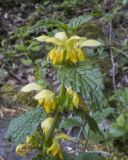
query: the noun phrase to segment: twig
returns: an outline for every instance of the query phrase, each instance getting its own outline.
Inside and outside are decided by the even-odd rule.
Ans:
[[[0,91],[0,94],[6,94],[11,93],[15,93],[17,91]]]
[[[86,132],[87,136],[86,134],[86,140],[84,146],[84,151],[86,149],[88,144],[90,131],[90,126],[87,133]]]
[[[70,128],[67,134],[67,135],[71,135],[70,134],[72,130],[72,128]],[[72,118],[73,114],[72,112],[69,116],[69,118]]]
[[[116,92],[116,82],[115,78],[116,72],[115,74],[116,68],[116,66],[114,60],[114,56],[112,50],[111,43],[112,45],[112,22],[110,22],[109,25],[109,38],[110,52],[111,59],[112,67],[112,77],[113,87]]]
[[[83,131],[83,127],[80,127],[80,130],[78,134],[78,137],[79,139]]]
[[[5,68],[11,76],[23,84],[25,84],[25,81],[24,81],[13,73],[14,72],[10,71],[8,67],[5,67]]]

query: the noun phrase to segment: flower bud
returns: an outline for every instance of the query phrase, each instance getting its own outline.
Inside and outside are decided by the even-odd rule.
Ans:
[[[48,118],[46,118],[41,124],[41,128],[42,128],[45,135],[46,135],[49,130],[50,129],[53,122],[54,118],[50,117]]]

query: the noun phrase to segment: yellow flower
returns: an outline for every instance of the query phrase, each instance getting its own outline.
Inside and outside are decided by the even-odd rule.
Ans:
[[[38,100],[38,104],[41,105],[43,105],[46,110],[47,114],[48,113],[55,110],[56,106],[56,103],[54,99],[54,95],[55,95],[52,91],[44,89],[45,90],[43,90],[36,95],[35,98],[36,99]]]
[[[79,61],[83,61],[87,60],[87,57],[85,53],[81,50],[78,52],[78,59]]]
[[[56,95],[51,91],[46,89],[42,89],[44,88],[40,85],[36,83],[31,83],[29,84],[28,84],[21,89],[22,92],[29,92],[34,90],[39,91],[41,91],[35,96],[35,100],[36,99],[38,100],[38,104],[41,105],[43,105],[45,108],[47,113],[51,112],[49,111],[54,111],[56,106],[56,103],[54,99],[54,95]]]
[[[50,112],[55,110],[56,106],[56,103],[54,99],[49,100],[51,101],[45,100],[44,102],[44,106],[46,110],[47,113],[51,113]]]
[[[63,49],[58,47],[58,49],[56,48],[53,49],[48,53],[47,60],[52,60],[54,65],[62,63],[64,58],[64,50]]]
[[[74,91],[73,100],[73,104],[74,104],[76,108],[78,108],[80,101],[78,94],[75,92]]]
[[[33,149],[35,148],[35,143],[34,145],[33,141],[34,143],[33,138],[32,136],[27,136],[25,143],[21,144],[19,144],[16,148],[16,153],[21,156],[24,156],[28,153]]]
[[[47,153],[51,152],[53,156],[54,156],[58,155],[60,159],[60,160],[64,160],[63,154],[61,146],[59,142],[59,140],[66,139],[64,140],[68,140],[71,138],[69,136],[64,133],[59,133],[61,134],[58,134],[54,137],[52,145],[48,148]]]
[[[74,93],[71,87],[67,87],[66,89],[68,94],[71,96],[73,96]]]
[[[53,156],[54,156],[58,155],[60,159],[60,160],[64,160],[64,159],[61,146],[58,140],[54,139],[56,140],[53,140],[53,144],[49,147],[51,148],[48,148],[47,153],[48,154],[51,152]]]
[[[67,134],[63,133],[60,133],[56,135],[54,139],[61,140],[59,139],[69,140],[70,138]]]
[[[21,89],[21,92],[29,92],[34,90],[39,91],[43,89],[44,88],[40,85],[34,82],[31,83],[26,85]]]
[[[76,35],[77,36],[71,36],[69,39],[67,36],[65,32],[57,32],[54,37],[44,36],[45,35],[36,38],[36,40],[40,41],[41,42],[45,42],[54,44],[55,47],[48,53],[48,55],[47,59],[50,60],[48,59],[52,60],[54,65],[58,64],[62,64],[64,61],[68,61],[73,63],[77,63],[79,61],[85,61],[87,58],[85,53],[83,52],[82,47],[95,47],[100,45],[102,44],[97,41],[92,39],[88,39],[85,37],[80,37]]]
[[[78,94],[71,89],[71,87],[69,87],[66,89],[68,94],[71,96],[72,96],[73,100],[72,101],[76,108],[78,108],[78,107],[80,103],[80,98]]]
[[[54,94],[52,91],[45,89],[41,91],[36,95],[35,94],[35,99],[39,100],[40,99],[45,99],[49,100],[49,99],[53,98]]]
[[[30,144],[31,143],[32,145],[34,138],[33,140],[33,136],[27,136],[25,143]]]
[[[16,153],[21,156],[25,156],[28,152],[30,152],[32,149],[29,145],[25,144],[21,144],[17,146],[16,149]]]
[[[46,135],[51,127],[51,126],[53,122],[54,118],[50,117],[46,119],[41,123],[41,128],[42,128],[45,135]]]

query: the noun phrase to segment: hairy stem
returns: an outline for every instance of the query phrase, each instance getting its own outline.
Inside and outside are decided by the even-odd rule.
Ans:
[[[112,67],[112,80],[113,84],[113,88],[116,92],[116,81],[115,77],[116,73],[115,74],[116,70],[116,65],[114,61],[114,56],[112,50],[111,43],[112,45],[112,22],[110,22],[109,27],[109,36],[110,48],[110,52]]]
[[[47,135],[46,136],[46,141],[49,141],[53,135],[55,129],[59,121],[61,116],[59,115],[61,115],[60,112],[57,111],[55,115],[55,117],[52,124],[50,129]]]
[[[65,89],[64,84],[62,84],[60,89],[60,93],[58,97],[58,102],[59,102],[57,106],[57,108],[53,122],[49,131],[47,135],[46,136],[46,141],[48,141],[52,138],[54,131],[58,124],[61,118],[61,114],[59,110],[59,106],[61,103],[61,98],[63,101],[63,96],[65,93]]]

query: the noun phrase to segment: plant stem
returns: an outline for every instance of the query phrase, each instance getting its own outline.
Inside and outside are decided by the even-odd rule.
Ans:
[[[55,117],[52,124],[50,129],[47,135],[46,136],[46,141],[49,141],[51,138],[58,123],[60,119],[60,115],[61,115],[59,111],[57,111],[55,115]]]
[[[63,99],[63,96],[65,92],[65,88],[63,83],[61,86],[60,93],[58,98],[58,102],[59,102],[57,107],[54,119],[50,129],[47,135],[46,136],[46,141],[49,141],[53,135],[55,129],[58,124],[59,120],[60,122],[61,114],[59,110],[59,106],[61,103],[61,99]]]
[[[86,141],[84,147],[85,148],[87,148],[88,143],[89,139],[90,129],[89,127],[86,137]]]

